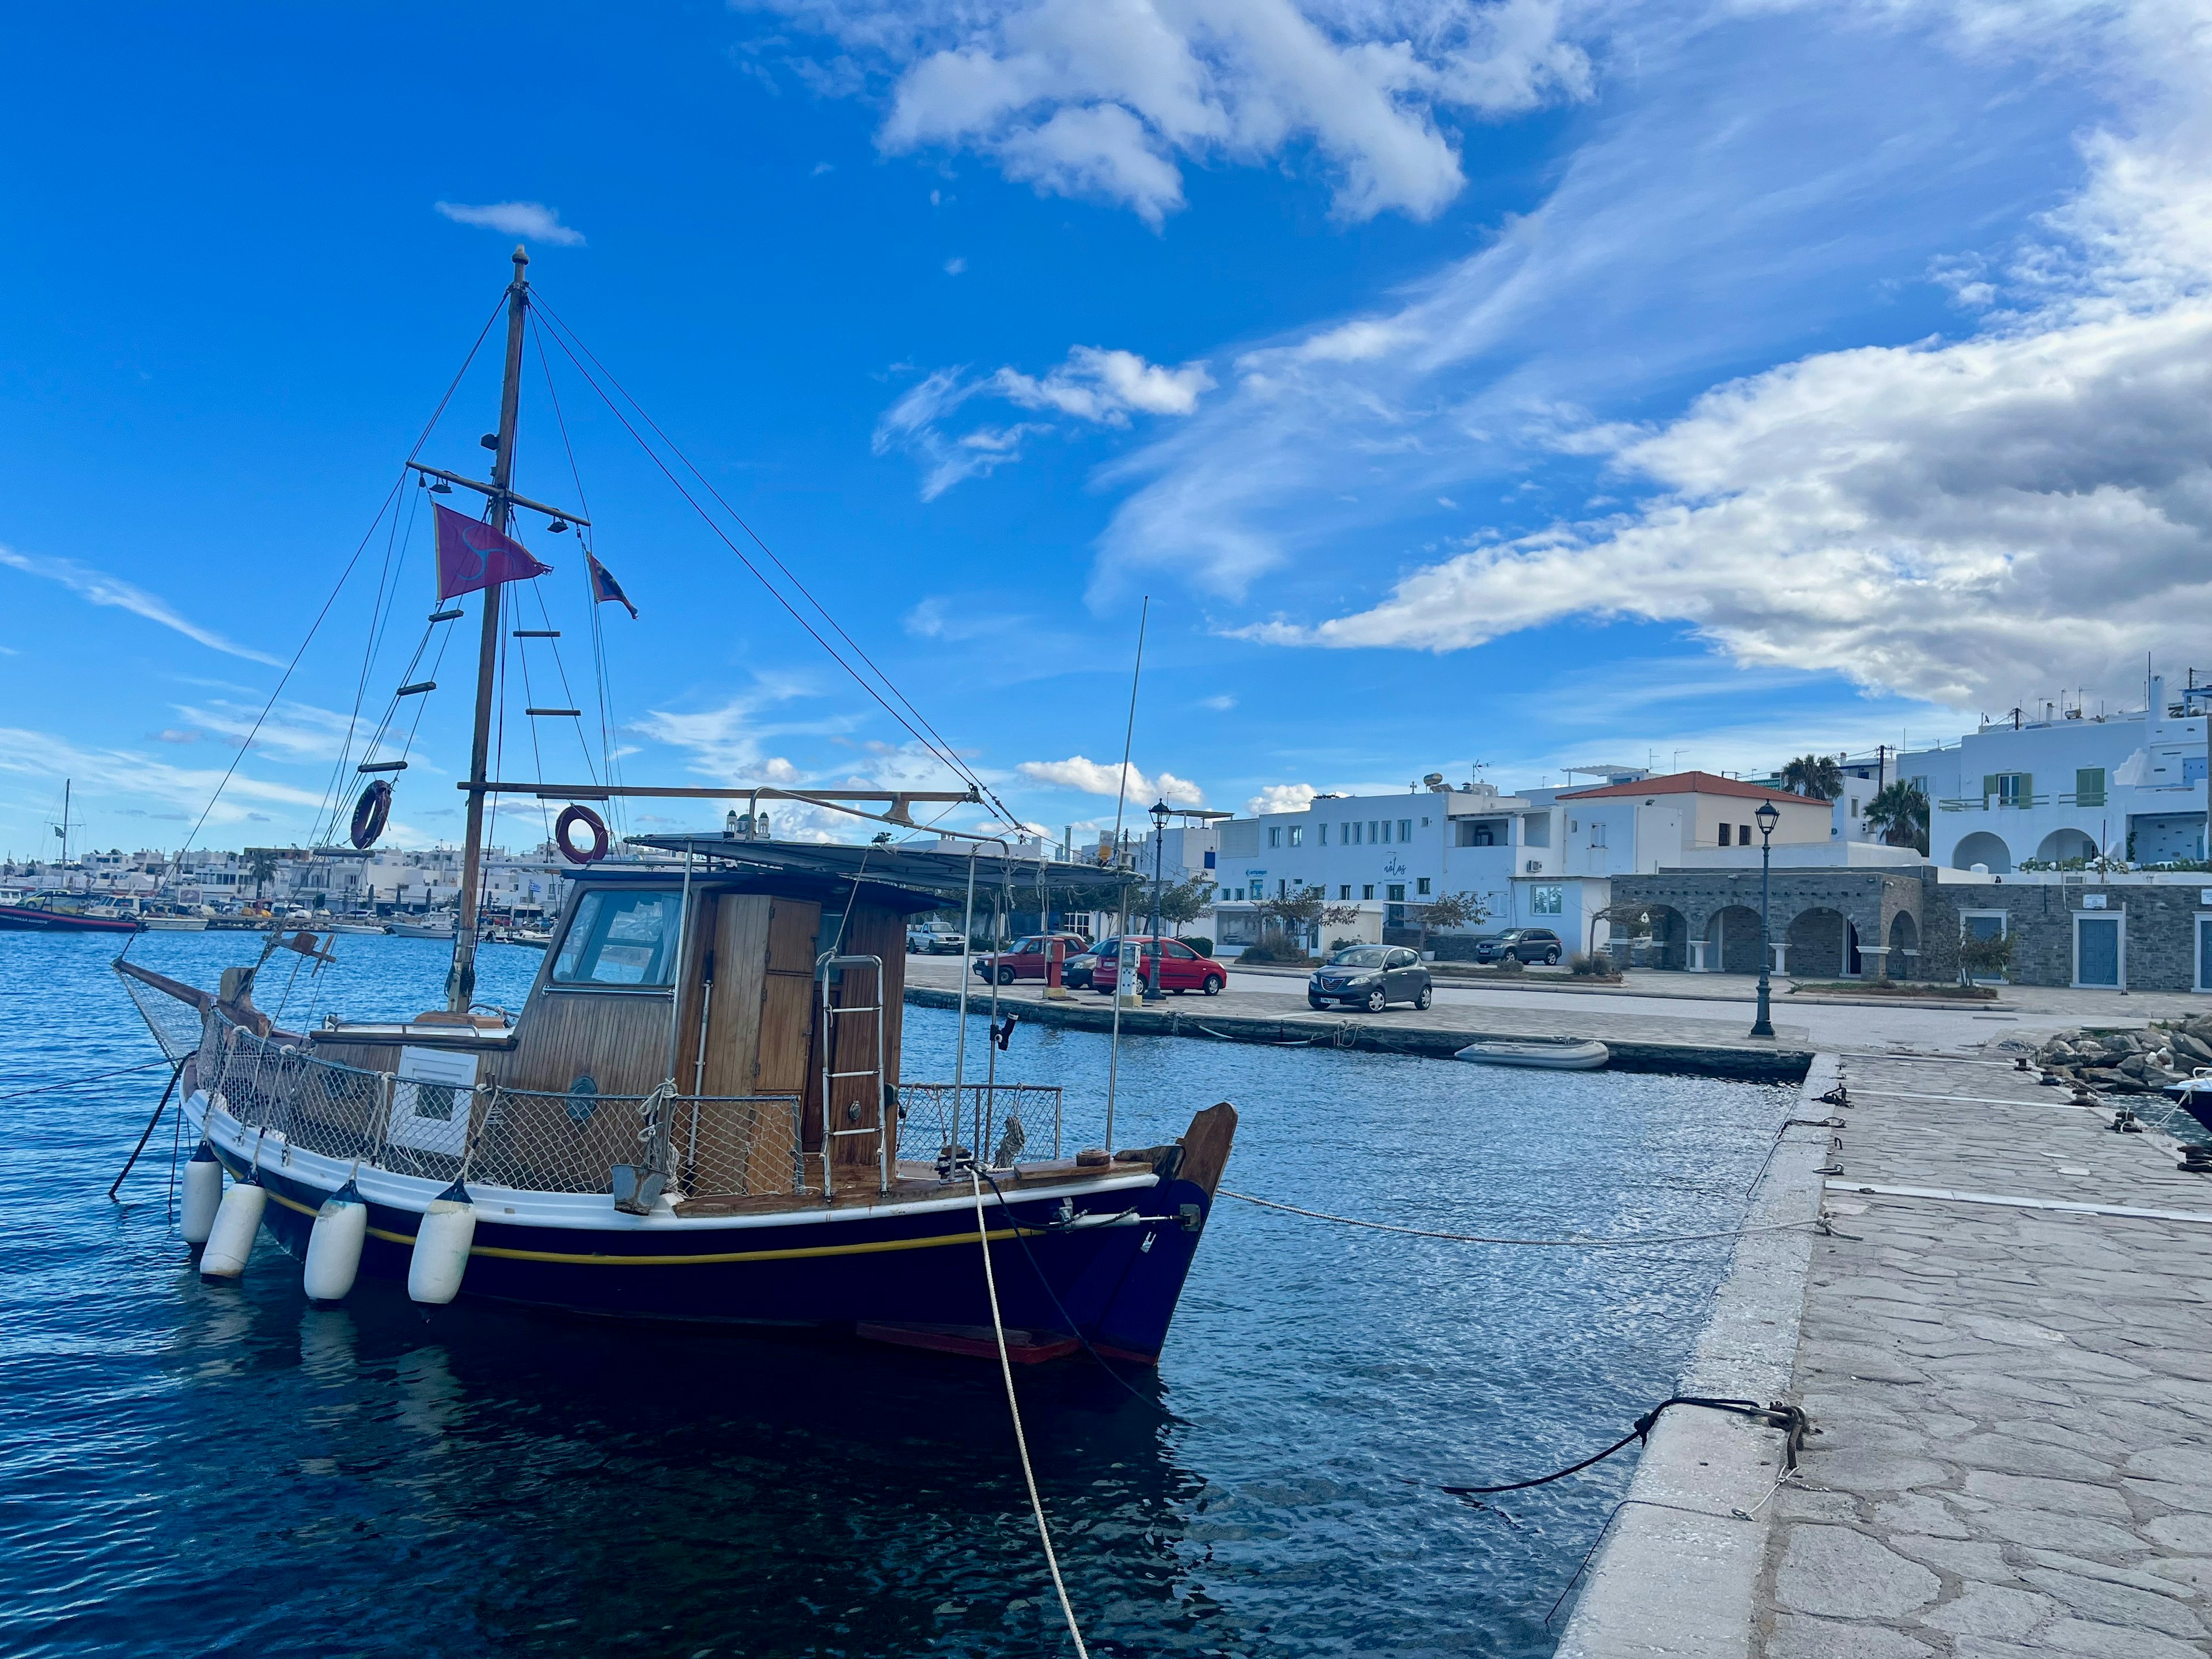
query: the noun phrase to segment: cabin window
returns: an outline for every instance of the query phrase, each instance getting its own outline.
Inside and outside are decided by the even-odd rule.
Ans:
[[[672,983],[680,920],[680,894],[672,890],[635,892],[613,891],[586,892],[580,899],[550,975],[555,984],[620,987],[666,987]]]

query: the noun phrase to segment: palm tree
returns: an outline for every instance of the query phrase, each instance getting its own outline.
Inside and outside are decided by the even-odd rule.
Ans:
[[[1929,848],[1929,804],[1926,796],[1912,784],[1901,781],[1887,785],[1869,802],[1863,817],[1868,829],[1879,832],[1884,843],[1893,846],[1911,846],[1925,857]]]
[[[1805,797],[1832,801],[1842,793],[1844,781],[1836,757],[1809,754],[1789,761],[1781,775],[1784,787]]]

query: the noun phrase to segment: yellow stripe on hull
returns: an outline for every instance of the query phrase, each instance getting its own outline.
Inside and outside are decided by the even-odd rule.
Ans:
[[[470,1255],[552,1263],[619,1267],[708,1265],[887,1252],[964,1245],[969,1240],[964,1233],[926,1238],[738,1252],[663,1255],[547,1252],[482,1245],[472,1246]],[[269,1195],[276,1204],[312,1217],[317,1211],[270,1188]],[[412,1246],[415,1237],[371,1226],[368,1236],[386,1242]],[[1010,1228],[990,1231],[987,1236],[994,1242],[1014,1238],[1025,1230]],[[1030,1229],[1027,1236],[1039,1237],[1039,1230]]]

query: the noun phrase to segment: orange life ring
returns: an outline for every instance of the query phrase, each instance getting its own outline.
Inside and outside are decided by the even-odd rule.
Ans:
[[[580,865],[597,862],[606,857],[611,846],[609,832],[603,820],[588,807],[571,803],[559,816],[555,825],[556,840],[562,854],[570,862]],[[588,847],[580,849],[570,840],[570,830],[580,823],[586,827],[592,837]]]

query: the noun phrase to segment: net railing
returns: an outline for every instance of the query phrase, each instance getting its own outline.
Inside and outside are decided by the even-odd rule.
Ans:
[[[204,1016],[197,1006],[124,975],[121,981],[154,1038],[171,1063],[178,1062],[204,1044]]]
[[[1062,1089],[1056,1085],[1016,1084],[903,1083],[897,1086],[898,1157],[905,1161],[935,1161],[950,1147],[967,1147],[982,1153],[992,1168],[1062,1158],[1063,1123]]]
[[[771,1196],[806,1191],[798,1095],[709,1097],[659,1091],[643,1097],[524,1091],[465,1080],[474,1062],[467,1054],[441,1056],[458,1062],[443,1079],[375,1072],[315,1059],[295,1045],[264,1039],[217,1014],[210,1016],[198,1077],[221,1108],[248,1129],[277,1134],[284,1145],[399,1174],[450,1182],[455,1177],[518,1190],[583,1194],[611,1193],[615,1166],[659,1170],[672,1188],[689,1197]]]

